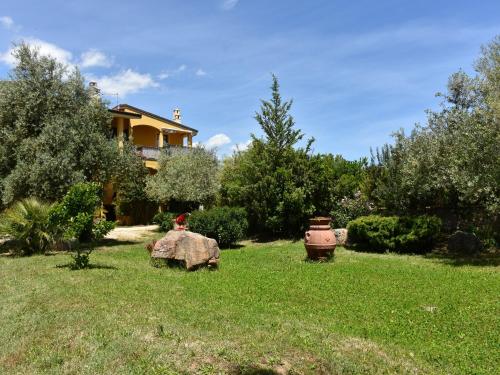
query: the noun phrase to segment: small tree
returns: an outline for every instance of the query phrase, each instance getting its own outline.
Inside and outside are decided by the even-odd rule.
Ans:
[[[213,201],[219,188],[218,171],[218,162],[214,151],[205,149],[201,147],[196,147],[190,150],[168,150],[160,156],[158,173],[147,178],[147,195],[152,199],[161,203],[167,203],[172,200],[202,204],[206,204]]]
[[[312,181],[310,177],[309,150],[313,140],[309,141],[305,149],[294,149],[295,144],[304,137],[301,131],[294,128],[294,121],[289,112],[293,101],[282,102],[277,78],[273,75],[273,82],[271,87],[272,97],[269,101],[262,100],[261,111],[254,116],[265,134],[265,138],[261,139],[254,136],[252,143],[247,151],[236,153],[233,158],[225,162],[222,178],[221,201],[225,204],[245,207],[252,230],[262,234],[297,236],[303,228],[307,217],[311,216],[315,210],[311,199],[312,187]]]
[[[101,220],[94,220],[94,215],[101,203],[101,187],[95,183],[80,183],[73,186],[64,197],[62,201],[54,206],[50,215],[50,220],[52,227],[57,228],[58,236],[69,241],[75,239],[81,242],[71,249],[76,253],[73,257],[74,261],[72,267],[76,269],[86,268],[89,264],[89,256],[93,249],[91,242],[102,238],[114,227],[114,223]],[[80,244],[87,243],[85,247]]]

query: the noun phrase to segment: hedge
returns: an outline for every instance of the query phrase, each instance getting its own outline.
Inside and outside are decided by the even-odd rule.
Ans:
[[[348,234],[349,242],[353,244],[358,245],[364,249],[379,252],[384,251],[422,253],[431,249],[439,235],[442,223],[440,219],[434,216],[390,216],[386,217],[373,215],[358,218],[348,223]]]
[[[224,207],[219,207],[201,211],[194,211],[190,216],[188,220],[189,230],[217,240],[220,247],[227,247],[237,242],[245,237],[248,229],[247,213],[244,208]]]

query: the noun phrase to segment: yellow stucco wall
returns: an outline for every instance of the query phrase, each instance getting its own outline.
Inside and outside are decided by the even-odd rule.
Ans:
[[[185,144],[184,138],[186,138],[193,133],[192,132],[177,126],[159,120],[141,113],[142,118],[138,119],[131,119],[129,120],[134,144],[140,146],[157,147],[161,146],[161,142],[158,138],[158,135],[161,129],[169,129],[177,131],[179,133],[172,133],[168,135],[168,143],[172,145],[181,146]],[[125,107],[124,111],[130,113],[137,113]]]
[[[133,129],[133,143],[136,145],[141,146],[154,147],[158,147],[158,137],[159,131],[153,127],[147,126],[134,126]]]
[[[146,160],[145,162],[145,166],[150,169],[157,170],[158,170],[159,166],[159,163],[157,161],[153,160]]]
[[[146,124],[150,126],[156,127],[158,129],[170,129],[175,130],[186,133],[190,132],[180,127],[176,127],[175,125],[164,122],[148,116],[143,114],[141,119],[130,119],[131,126],[133,127],[137,125]],[[125,112],[133,113],[137,113],[132,111],[127,108],[125,108]]]
[[[168,135],[168,140],[169,144],[181,146],[183,145],[183,138],[182,134],[178,134],[174,133]]]

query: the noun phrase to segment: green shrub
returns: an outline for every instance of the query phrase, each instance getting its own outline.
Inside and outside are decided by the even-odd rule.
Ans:
[[[373,215],[360,217],[348,223],[349,241],[354,244],[360,245],[367,250],[378,251],[411,252],[424,252],[430,249],[439,234],[441,226],[441,220],[433,216],[421,216],[413,217],[405,216],[401,217],[395,216],[385,217]]]
[[[363,216],[368,215],[372,212],[374,207],[359,191],[355,193],[353,198],[348,197],[344,197],[336,206],[330,213],[330,215],[332,218],[332,225],[336,228],[345,228],[349,222],[359,217]]]
[[[82,242],[88,242],[92,240],[92,231],[94,214],[101,202],[101,187],[95,183],[79,183],[70,188],[70,189],[63,198],[62,201],[54,206],[50,215],[50,222],[59,229],[63,237],[75,238]]]
[[[94,222],[92,230],[92,236],[94,240],[98,240],[104,238],[111,230],[115,228],[115,222],[108,221],[104,220],[100,220],[96,222]]]
[[[158,212],[153,218],[152,222],[155,224],[159,225],[159,229],[164,232],[166,232],[173,229],[173,220],[175,219],[176,215],[172,213],[168,212]]]
[[[192,213],[188,220],[190,230],[201,234],[208,237],[216,239],[220,247],[227,247],[244,238],[248,229],[248,224],[246,211],[242,208],[222,207],[218,207],[209,210],[201,211],[196,211]]]
[[[0,217],[0,236],[6,236],[14,240],[15,246],[12,250],[13,252],[24,255],[30,255],[34,253],[44,253],[54,242],[54,235],[49,222],[49,217],[51,205],[43,203],[35,198],[28,198],[17,202],[3,213]]]

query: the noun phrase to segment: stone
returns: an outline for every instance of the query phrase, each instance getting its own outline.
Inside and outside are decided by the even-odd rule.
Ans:
[[[334,229],[334,231],[337,245],[341,246],[345,246],[347,244],[348,236],[348,230],[344,228],[343,228]]]
[[[457,231],[449,237],[447,245],[448,251],[456,253],[462,253],[471,254],[476,253],[482,250],[482,244],[478,237],[475,234],[462,231]]]
[[[216,240],[204,236],[200,234],[184,230],[171,230],[162,238],[155,243],[150,256],[154,259],[162,259],[176,261],[184,265],[187,270],[193,270],[203,265],[213,266],[217,266],[219,262],[220,251]]]

